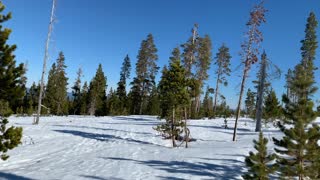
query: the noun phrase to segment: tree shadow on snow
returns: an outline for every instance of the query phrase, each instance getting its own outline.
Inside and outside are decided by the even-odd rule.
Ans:
[[[155,119],[148,118],[138,117],[140,118],[127,116],[125,117],[120,116],[116,116],[112,118],[115,120],[119,120],[132,121],[139,121],[146,122],[155,121]]]
[[[52,125],[56,127],[71,128],[87,129],[101,130],[106,131],[113,131],[117,132],[130,133],[138,134],[147,135],[152,135],[151,133],[141,132],[130,131],[122,130],[115,129],[109,128],[100,128],[87,126],[83,126],[69,125]]]
[[[237,179],[242,173],[243,167],[243,162],[238,160],[230,159],[207,159],[206,162],[201,161],[199,162],[172,161],[149,160],[145,161],[123,158],[115,158],[109,157],[111,158],[103,158],[107,160],[124,161],[130,161],[139,164],[147,165],[156,169],[166,171],[167,173],[176,174],[176,173],[185,174],[203,179],[205,177],[211,177],[207,179]],[[159,176],[159,178],[166,179],[175,179],[175,177],[169,177]],[[216,160],[222,162],[221,164],[215,164]],[[212,163],[207,162],[209,161],[213,161]]]
[[[92,176],[88,175],[82,175],[80,176],[88,179],[99,180],[124,180],[120,178],[115,178],[109,177],[105,178],[105,177]]]
[[[225,129],[224,127],[216,126],[210,126],[194,125],[189,125],[189,127],[193,127],[204,128],[213,129],[215,133],[216,132],[217,132],[233,135],[233,130],[234,132],[233,128],[229,128]],[[237,134],[242,135],[250,135],[258,133],[249,129],[243,128],[237,128]]]
[[[1,172],[0,173],[0,179],[7,180],[33,180],[35,179],[28,178],[21,176],[9,173]]]
[[[73,135],[75,136],[79,136],[85,138],[92,139],[100,141],[106,141],[119,140],[126,141],[130,143],[143,144],[150,145],[161,146],[159,145],[148,142],[143,141],[130,138],[123,138],[121,137],[108,134],[91,133],[87,132],[72,130],[53,130],[56,132],[64,133]]]

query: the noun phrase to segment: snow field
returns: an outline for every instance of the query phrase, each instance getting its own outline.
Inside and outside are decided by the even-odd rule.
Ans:
[[[192,120],[188,121],[191,136],[198,140],[189,144],[190,148],[186,149],[182,146],[178,148],[171,148],[171,140],[165,140],[151,128],[163,122],[152,116],[135,116],[101,117],[79,116],[55,117],[42,117],[39,126],[32,125],[33,117],[9,117],[10,124],[24,127],[22,145],[9,152],[10,158],[0,163],[0,179],[64,179],[68,180],[81,179],[115,180],[130,179],[174,179],[178,180],[187,179],[240,179],[245,169],[244,159],[253,148],[252,140],[258,138],[258,133],[254,132],[255,125],[252,119],[239,119],[237,142],[232,142],[234,119],[228,120],[228,129],[224,129],[224,119],[204,120]],[[271,126],[264,129],[264,134],[269,140],[269,151],[273,151],[272,137],[282,137],[281,133],[275,128]]]

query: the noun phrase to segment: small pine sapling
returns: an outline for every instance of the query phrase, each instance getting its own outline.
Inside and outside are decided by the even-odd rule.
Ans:
[[[277,167],[277,166],[274,162],[277,156],[273,153],[268,155],[267,151],[267,147],[268,139],[264,137],[262,132],[260,132],[258,141],[254,140],[253,139],[254,145],[254,147],[257,151],[257,153],[251,152],[249,152],[249,156],[245,158],[245,162],[248,169],[248,172],[242,176],[245,180],[257,180],[255,179],[264,180],[268,180],[270,175],[274,173],[276,171]]]

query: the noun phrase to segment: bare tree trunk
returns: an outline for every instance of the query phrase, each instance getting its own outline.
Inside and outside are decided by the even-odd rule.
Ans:
[[[214,94],[215,92],[214,108],[213,106],[214,113],[214,117],[216,117],[216,113],[217,99],[219,88],[219,83],[220,75],[219,73],[217,79],[216,84],[216,88]]]
[[[173,147],[176,147],[175,138],[175,134],[174,136],[175,131],[174,133],[175,127],[174,129],[175,125],[175,108],[173,107],[172,121],[171,126],[171,130],[172,134],[171,139],[172,137],[172,143]]]
[[[39,124],[40,114],[41,114],[42,100],[44,88],[44,80],[46,72],[46,62],[48,58],[48,52],[50,40],[52,29],[53,24],[54,20],[55,4],[56,0],[52,0],[52,6],[50,20],[47,37],[45,49],[45,53],[43,63],[43,69],[41,79],[40,90],[38,102],[37,116],[33,123],[34,124]]]
[[[244,90],[245,82],[247,75],[249,69],[245,68],[242,79],[240,92],[238,104],[237,108],[236,117],[233,136],[233,141],[236,141],[237,126],[238,120],[240,116],[241,108],[241,104]]]
[[[185,106],[184,110],[185,122],[184,131],[185,129],[185,148],[188,148],[189,135],[190,133],[187,128],[187,109]]]
[[[263,96],[265,87],[266,71],[266,60],[264,59],[262,59],[263,61],[261,65],[261,71],[259,83],[258,90],[257,102],[256,115],[256,127],[255,131],[260,133],[261,129],[262,112]]]

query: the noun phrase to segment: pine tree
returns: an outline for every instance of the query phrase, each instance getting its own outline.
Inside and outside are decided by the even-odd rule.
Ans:
[[[77,77],[73,87],[72,88],[73,101],[72,105],[73,104],[72,110],[73,112],[71,113],[78,115],[80,114],[81,102],[81,84],[82,70],[80,67],[77,72]]]
[[[124,62],[123,62],[120,74],[120,80],[118,83],[117,94],[119,98],[120,102],[119,103],[119,110],[120,114],[125,115],[128,113],[128,106],[126,102],[128,98],[127,97],[126,87],[127,83],[127,79],[130,78],[131,65],[129,56],[127,54],[125,58],[124,57]]]
[[[110,115],[118,115],[120,114],[119,109],[120,101],[115,91],[111,88],[107,97],[107,113],[105,114]]]
[[[48,82],[46,88],[45,96],[45,100],[44,100],[47,107],[48,108],[49,108],[51,113],[57,115],[64,115],[68,114],[68,110],[67,91],[68,79],[66,76],[65,69],[66,67],[65,62],[65,58],[63,52],[60,52],[58,57],[56,61],[52,66],[52,67],[49,72],[48,78]]]
[[[248,29],[248,31],[246,34],[247,40],[241,45],[242,51],[241,55],[242,57],[242,63],[244,66],[241,83],[240,88],[240,93],[237,108],[236,117],[233,136],[233,141],[236,141],[237,123],[240,116],[241,106],[243,93],[244,93],[245,84],[247,77],[252,65],[258,61],[259,47],[260,44],[263,40],[262,32],[258,29],[262,24],[262,23],[266,22],[265,15],[266,11],[268,11],[264,8],[263,3],[263,2],[258,5],[253,8],[253,9],[250,13],[250,18],[246,25],[247,25]]]
[[[106,78],[102,69],[102,65],[100,63],[95,76],[90,83],[89,92],[89,114],[92,115],[101,116],[106,115],[106,92],[107,82]]]
[[[268,155],[267,151],[267,147],[268,139],[264,137],[262,132],[260,132],[258,141],[254,140],[253,139],[254,145],[254,147],[258,153],[250,152],[248,157],[246,157],[245,161],[247,168],[248,166],[248,171],[245,175],[241,176],[246,180],[257,180],[255,179],[262,180],[267,180],[271,177],[269,176],[274,173],[277,168],[277,166],[274,162],[276,158],[276,154],[270,154]]]
[[[66,76],[65,68],[66,68],[65,62],[65,58],[63,52],[60,52],[57,61],[57,87],[56,91],[57,97],[56,101],[57,103],[57,115],[67,115],[68,113],[67,87],[68,83],[68,79]]]
[[[159,68],[156,64],[156,62],[158,59],[156,46],[155,46],[152,34],[147,35],[147,39],[142,41],[140,49],[137,58],[138,60],[136,64],[136,74],[137,76],[134,81],[135,85],[136,90],[138,90],[140,95],[139,102],[139,114],[142,114],[144,109],[145,109],[147,97],[148,97],[152,89],[155,84],[155,77],[157,73]]]
[[[199,45],[197,57],[196,66],[196,73],[195,77],[199,83],[198,89],[199,88],[201,89],[197,91],[200,92],[196,94],[195,104],[196,106],[195,107],[196,113],[199,113],[200,107],[200,94],[202,93],[202,89],[204,84],[204,81],[208,79],[209,75],[208,74],[208,70],[209,70],[212,59],[212,45],[210,37],[207,35],[205,35],[202,39],[200,36],[199,41]]]
[[[281,176],[285,178],[299,178],[299,180],[311,178],[318,179],[319,177],[319,171],[317,171],[316,165],[319,164],[319,156],[316,149],[320,146],[317,143],[320,139],[319,125],[313,124],[317,114],[313,111],[313,103],[310,98],[316,91],[314,74],[315,66],[314,67],[315,54],[317,47],[316,33],[317,23],[314,13],[310,13],[307,22],[305,33],[305,39],[301,41],[302,45],[301,51],[302,57],[301,61],[297,66],[296,64],[291,83],[289,81],[290,89],[295,96],[294,102],[288,96],[284,95],[283,100],[286,105],[285,108],[285,116],[288,118],[284,121],[286,125],[279,124],[282,132],[284,133],[284,137],[280,140],[274,138],[275,145],[277,145],[276,152],[279,153],[278,164],[280,164],[280,168]]]
[[[182,58],[182,62],[186,72],[186,77],[189,78],[193,77],[193,75],[194,75],[192,71],[196,61],[196,55],[198,51],[199,38],[198,31],[198,24],[194,24],[194,26],[191,31],[192,35],[188,40],[187,42],[181,45],[181,46],[183,49]]]
[[[216,59],[215,64],[217,67],[216,71],[215,72],[217,76],[214,101],[213,110],[215,115],[216,113],[216,111],[218,96],[220,93],[219,88],[219,84],[224,84],[222,85],[227,86],[228,82],[227,81],[226,76],[230,76],[231,69],[230,68],[230,62],[231,56],[229,52],[229,48],[227,47],[223,44],[219,49],[218,51],[220,51],[216,54],[215,61]]]
[[[25,93],[25,87],[26,79],[24,75],[25,73],[25,67],[22,63],[17,66],[16,65],[15,55],[13,54],[17,47],[16,45],[11,45],[7,44],[7,40],[8,40],[11,33],[11,29],[3,28],[2,24],[10,19],[11,19],[11,13],[6,14],[1,14],[0,19],[0,55],[1,53],[0,60],[0,100],[8,101],[10,107],[14,107],[16,100],[22,100]],[[0,1],[0,13],[4,12],[5,7]]]
[[[251,91],[250,87],[247,92],[247,96],[245,100],[246,114],[250,116],[249,117],[253,118],[255,113],[255,93]]]
[[[25,92],[25,83],[26,79],[24,75],[25,73],[25,69],[24,64],[20,64],[16,67],[14,52],[16,48],[16,45],[11,45],[7,44],[11,30],[7,28],[3,28],[2,24],[7,21],[11,18],[11,13],[6,14],[2,14],[5,8],[5,7],[0,0],[0,55],[0,106],[0,157],[3,161],[9,158],[7,154],[8,150],[10,150],[16,147],[21,143],[22,133],[22,128],[12,126],[8,129],[6,126],[8,122],[7,117],[9,117],[12,111],[9,107],[13,107],[16,100],[22,100]]]
[[[163,126],[158,126],[157,130],[164,132],[165,134],[169,134],[168,137],[170,137],[174,148],[176,145],[175,140],[178,139],[181,133],[187,129],[185,127],[183,130],[184,124],[182,121],[181,113],[184,109],[189,103],[187,88],[187,80],[185,75],[185,71],[180,62],[180,53],[179,48],[175,48],[172,53],[172,57],[170,57],[170,63],[169,68],[164,70],[159,84],[160,96],[160,108],[166,107],[162,111],[161,117],[166,119],[166,124],[162,125]]]
[[[159,96],[158,89],[155,84],[152,90],[148,99],[148,103],[146,112],[147,112],[148,115],[159,115],[160,113],[160,107]]]
[[[58,88],[55,86],[57,86],[56,67],[56,63],[53,63],[50,70],[49,69],[48,80],[45,90],[44,101],[44,106],[45,104],[46,108],[50,109],[50,112],[54,114],[56,114],[57,110],[56,101],[56,91],[54,91]],[[42,109],[43,111],[43,108]]]
[[[140,113],[140,109],[142,101],[141,98],[142,100],[140,89],[141,91],[140,86],[141,84],[139,79],[134,77],[133,82],[131,82],[131,87],[132,85],[130,92],[128,94],[128,98],[130,102],[130,114],[132,114],[136,115]]]
[[[210,97],[210,94],[213,94],[214,90],[215,89],[209,88],[209,87],[208,85],[204,98],[203,97],[202,108],[202,113],[204,117],[209,117],[209,118],[213,116],[213,104],[212,97]]]
[[[292,82],[294,77],[293,76],[294,72],[289,68],[286,75],[285,76],[286,80],[286,84],[285,87],[287,90],[286,95],[291,101],[295,101],[294,99],[294,95],[292,91],[291,92],[292,87],[291,82]]]
[[[272,122],[278,118],[280,117],[281,113],[281,107],[277,98],[276,95],[275,91],[271,90],[268,94],[264,102],[264,107],[263,116],[266,122],[266,123],[271,121]]]
[[[80,103],[80,114],[83,115],[87,115],[88,113],[88,109],[89,93],[89,88],[87,82],[85,81],[83,86],[81,90]]]

